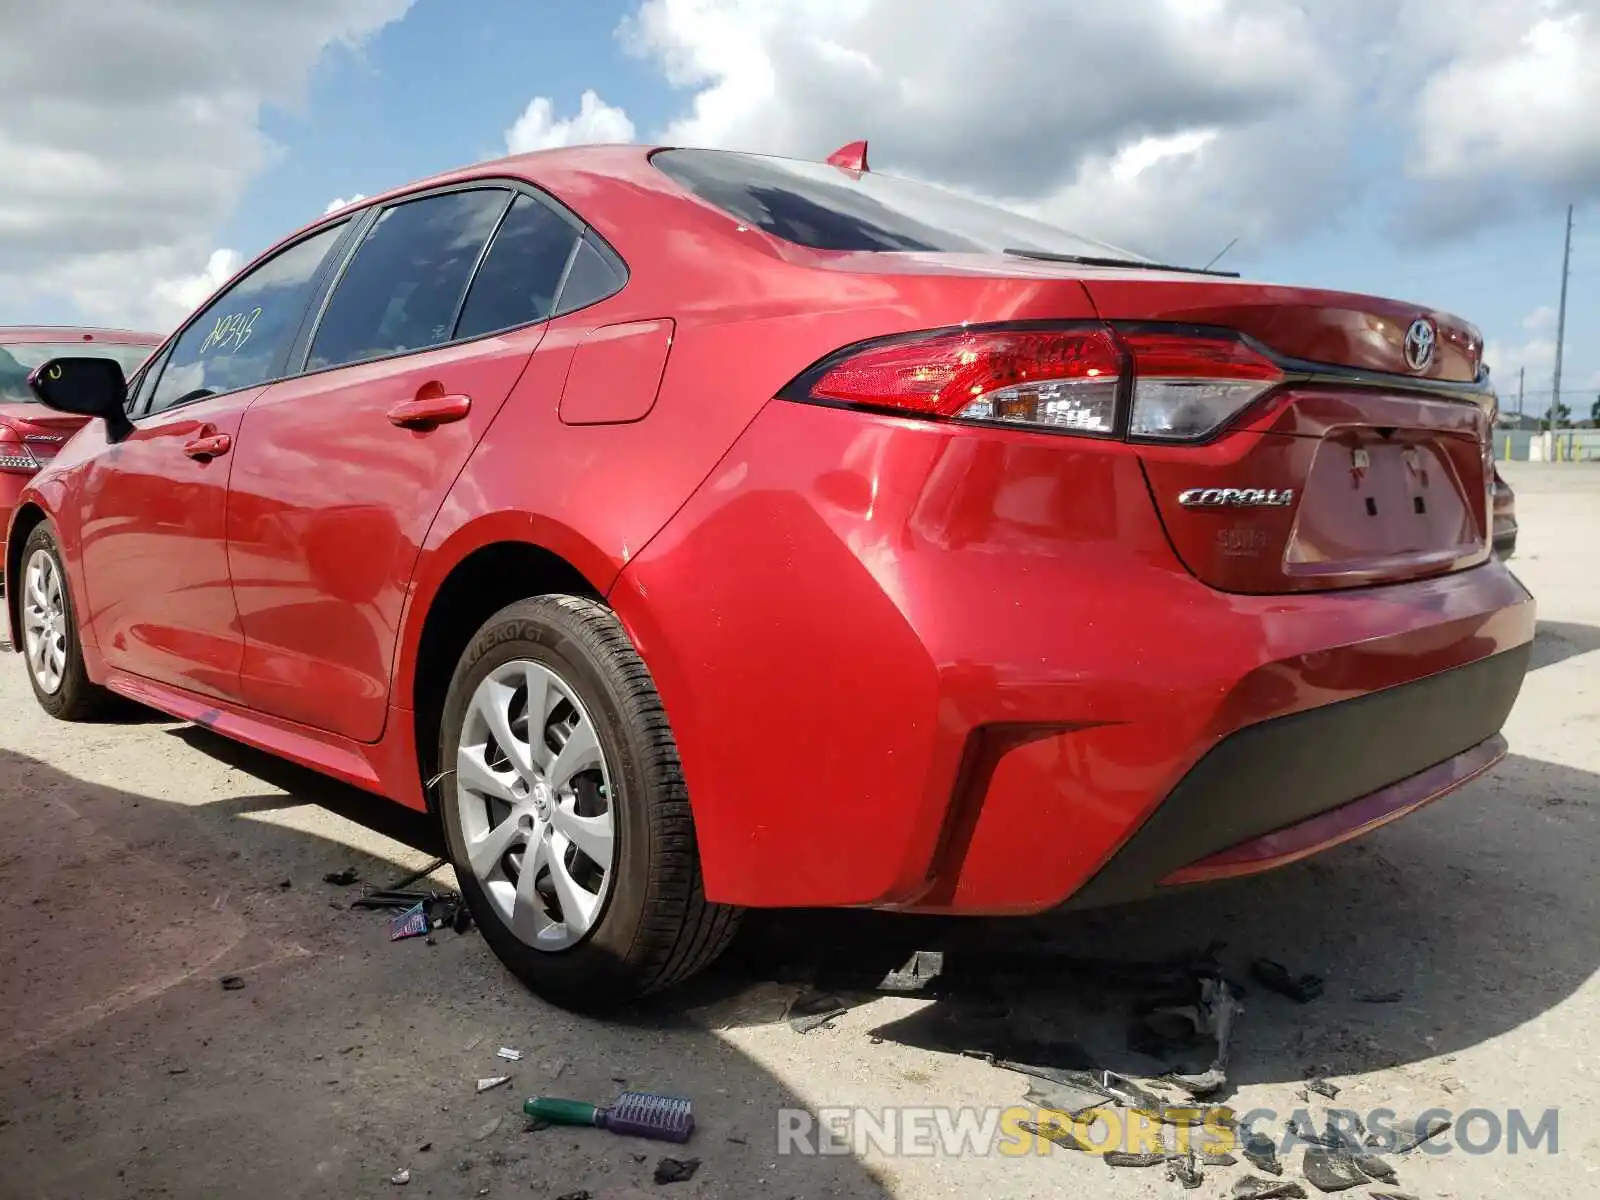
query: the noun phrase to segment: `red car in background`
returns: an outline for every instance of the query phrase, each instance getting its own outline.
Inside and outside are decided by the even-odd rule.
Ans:
[[[43,362],[60,356],[102,354],[115,360],[125,373],[132,374],[163,338],[158,334],[72,327],[0,327],[0,573],[4,568],[4,536],[17,495],[26,481],[54,457],[62,444],[90,418],[54,412],[39,402],[28,386],[28,375]]]
[[[325,217],[259,257],[179,328],[130,382],[102,362],[62,359],[35,373],[34,388],[57,410],[102,416],[23,489],[7,550],[10,616],[39,703],[61,719],[86,719],[114,692],[439,816],[461,889],[494,952],[558,1003],[595,1009],[677,982],[717,957],[744,906],[849,906],[953,914],[1022,914],[1129,899],[1293,862],[1407,813],[1493,766],[1529,661],[1535,602],[1491,550],[1491,393],[1478,331],[1457,317],[1390,299],[1260,283],[1157,262],[867,167],[861,146],[819,163],[685,148],[581,147],[500,160],[419,182]]]

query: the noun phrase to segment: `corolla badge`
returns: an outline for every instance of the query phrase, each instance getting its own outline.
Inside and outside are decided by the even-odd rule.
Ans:
[[[1288,507],[1294,503],[1294,489],[1236,488],[1193,488],[1181,492],[1178,497],[1179,504],[1188,508],[1233,508]]]
[[[1437,336],[1432,322],[1425,318],[1417,318],[1409,327],[1404,339],[1403,352],[1407,366],[1415,373],[1421,373],[1427,370],[1434,358],[1436,348]]]

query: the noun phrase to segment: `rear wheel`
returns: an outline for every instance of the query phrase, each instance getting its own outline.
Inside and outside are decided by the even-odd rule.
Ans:
[[[102,714],[108,707],[111,696],[88,679],[64,567],[52,524],[44,520],[32,530],[22,550],[20,577],[14,584],[20,589],[21,644],[30,682],[39,705],[51,716],[66,721],[86,721]]]
[[[648,672],[614,616],[596,601],[570,596],[546,596],[515,603],[488,620],[463,654],[450,685],[440,733],[441,763],[450,769],[438,792],[446,839],[466,901],[495,954],[536,992],[568,1008],[595,1010],[619,1004],[688,978],[719,955],[733,935],[738,910],[705,901],[694,830],[674,740]]]

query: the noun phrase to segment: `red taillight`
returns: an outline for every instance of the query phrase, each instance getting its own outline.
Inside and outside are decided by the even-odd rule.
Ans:
[[[809,391],[813,399],[941,417],[1032,424],[1107,433],[1114,429],[1121,359],[1108,330],[1089,330],[965,331],[869,347],[824,370]]]
[[[1108,326],[963,330],[887,340],[847,352],[807,373],[787,393],[791,398],[916,415],[1071,433],[1191,440],[1204,437],[1284,378],[1277,365],[1238,338],[1144,329],[1122,330]]]
[[[1283,379],[1279,367],[1238,338],[1140,330],[1121,333],[1120,337],[1133,359],[1134,384],[1129,436],[1167,440],[1194,440],[1210,434]]]
[[[35,457],[16,430],[0,423],[0,473],[19,474],[34,474],[41,468],[41,464]]]

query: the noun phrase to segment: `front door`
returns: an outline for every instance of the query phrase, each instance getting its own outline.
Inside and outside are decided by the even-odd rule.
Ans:
[[[340,221],[303,238],[250,269],[190,321],[140,378],[130,408],[135,430],[122,442],[105,446],[87,466],[81,518],[84,581],[94,632],[108,667],[217,698],[237,699],[244,641],[230,577],[226,542],[227,494],[246,411],[281,371],[327,261],[349,224]]]
[[[545,204],[501,188],[479,187],[397,202],[380,212],[335,287],[312,338],[304,375],[275,385],[252,406],[246,418],[229,497],[229,559],[245,642],[241,687],[247,703],[259,711],[356,740],[373,742],[383,734],[401,612],[420,548],[451,487],[539,345],[556,289],[579,230]],[[492,233],[496,239],[481,267],[477,263]],[[508,273],[517,280],[513,295],[505,292]]]
[[[90,619],[108,667],[210,696],[236,700],[243,644],[228,569],[225,535],[227,485],[243,412],[263,389],[254,388],[169,409],[140,422],[126,441],[108,446],[87,465],[83,487],[82,562]]]

